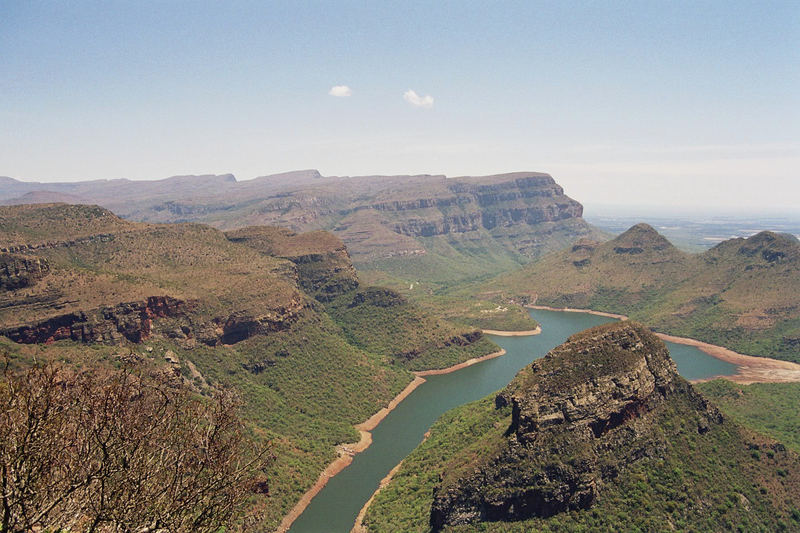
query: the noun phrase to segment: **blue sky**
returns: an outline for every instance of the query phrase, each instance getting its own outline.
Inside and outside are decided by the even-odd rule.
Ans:
[[[800,2],[610,2],[168,2],[39,2],[3,0],[0,7],[0,175],[41,180],[112,178],[154,179],[176,174],[233,172],[241,179],[298,168],[316,168],[326,175],[408,173],[483,174],[519,170],[550,171],[571,196],[587,204],[710,205],[723,209],[797,209],[800,185]],[[328,91],[339,84],[350,88],[350,96],[331,96]],[[403,98],[412,89],[417,98]]]

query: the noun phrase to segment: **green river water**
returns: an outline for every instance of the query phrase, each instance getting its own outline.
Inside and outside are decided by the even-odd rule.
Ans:
[[[530,315],[542,325],[542,333],[536,336],[491,338],[508,352],[504,356],[486,361],[449,374],[426,377],[427,382],[421,385],[381,422],[373,432],[373,443],[368,449],[354,457],[353,463],[331,479],[291,527],[290,533],[337,533],[350,531],[361,508],[376,489],[380,480],[421,442],[424,434],[437,418],[449,409],[481,398],[502,388],[509,383],[519,370],[554,347],[565,341],[567,337],[581,330],[614,320],[585,313],[532,310]],[[667,342],[668,347],[681,375],[688,380],[736,373],[735,365],[710,357],[696,348]]]

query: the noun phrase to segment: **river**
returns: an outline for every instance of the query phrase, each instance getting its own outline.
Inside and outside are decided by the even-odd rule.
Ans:
[[[542,325],[542,333],[536,336],[514,337],[491,336],[495,342],[507,351],[504,356],[486,361],[449,374],[431,376],[382,421],[372,433],[373,441],[369,448],[355,457],[352,464],[333,477],[290,528],[290,533],[337,533],[350,531],[361,508],[376,489],[380,480],[421,442],[425,433],[435,420],[449,409],[481,398],[506,386],[523,367],[565,341],[567,337],[579,331],[615,320],[590,314],[539,310],[531,310],[530,315]],[[666,342],[682,376],[689,380],[736,373],[736,366],[716,359],[693,347]]]

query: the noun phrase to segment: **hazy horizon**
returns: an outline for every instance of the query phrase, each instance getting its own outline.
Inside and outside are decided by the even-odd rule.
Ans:
[[[27,181],[63,181],[101,179],[161,179],[172,175],[233,173],[240,180],[294,169],[318,168],[323,175],[423,174],[480,175],[525,170],[549,172],[569,195],[585,204],[657,205],[676,208],[793,211],[800,193],[800,69],[800,5],[795,2],[624,2],[566,5],[541,2],[465,5],[458,3],[267,2],[193,3],[7,2],[0,8],[0,116],[0,174]]]

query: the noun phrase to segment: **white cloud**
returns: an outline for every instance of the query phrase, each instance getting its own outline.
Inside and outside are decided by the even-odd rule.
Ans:
[[[432,96],[428,95],[424,96],[425,97],[419,95],[413,90],[410,89],[403,94],[404,100],[417,107],[428,108],[432,108],[434,104],[434,100]]]
[[[332,87],[329,91],[329,95],[337,97],[348,97],[352,95],[352,91],[351,88],[345,85],[338,85]]]

